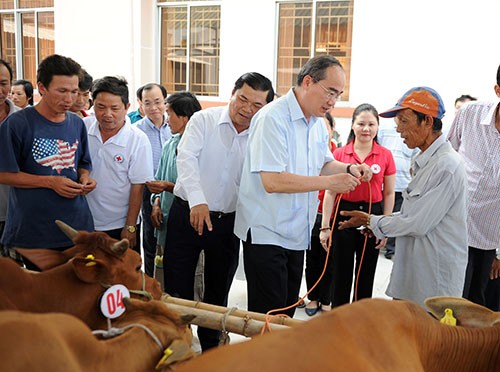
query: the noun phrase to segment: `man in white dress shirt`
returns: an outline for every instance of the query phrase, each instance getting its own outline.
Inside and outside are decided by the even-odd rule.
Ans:
[[[190,119],[177,149],[177,164],[178,176],[174,191],[175,196],[167,222],[167,233],[164,256],[164,265],[165,291],[173,296],[192,300],[196,265],[201,251],[205,253],[204,292],[203,302],[217,305],[226,306],[229,290],[238,264],[240,240],[233,233],[236,203],[244,157],[246,149],[250,122],[255,113],[274,98],[274,91],[270,80],[258,73],[252,72],[243,75],[236,81],[229,104],[225,106],[209,108],[195,113]],[[202,350],[205,351],[219,344],[220,332],[198,326],[198,334]]]

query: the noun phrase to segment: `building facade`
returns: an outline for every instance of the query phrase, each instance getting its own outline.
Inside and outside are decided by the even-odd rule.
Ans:
[[[54,52],[75,58],[95,79],[107,75],[122,75],[129,81],[132,101],[137,88],[147,82],[156,81],[163,83],[169,92],[189,90],[196,94],[205,106],[228,102],[235,79],[246,71],[258,71],[272,80],[278,94],[284,94],[293,85],[297,72],[306,60],[315,55],[328,53],[337,57],[344,65],[347,76],[346,89],[333,114],[346,124],[354,106],[367,101],[382,110],[395,103],[401,93],[414,85],[427,85],[437,90],[444,98],[448,113],[445,121],[454,118],[453,100],[463,93],[486,99],[493,97],[494,75],[500,61],[500,50],[494,41],[500,33],[497,26],[500,4],[499,0],[478,0],[472,4],[463,0],[453,2],[430,0],[360,0],[338,1],[314,0],[209,0],[0,0],[0,55],[14,65],[16,78],[25,78],[35,83],[37,63],[46,56]]]

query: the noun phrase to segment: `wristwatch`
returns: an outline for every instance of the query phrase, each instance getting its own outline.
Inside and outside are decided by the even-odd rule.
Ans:
[[[136,226],[132,225],[125,225],[125,227],[124,227],[127,231],[131,233],[135,233],[136,231]]]
[[[354,176],[350,169],[351,167],[357,165],[355,164],[348,164],[346,168],[346,173],[350,174]]]

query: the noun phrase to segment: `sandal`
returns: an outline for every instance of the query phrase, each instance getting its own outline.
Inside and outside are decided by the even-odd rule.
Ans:
[[[323,312],[327,312],[332,310],[332,309],[331,305],[327,305],[321,304],[319,308],[320,311]]]
[[[316,314],[319,311],[320,307],[319,303],[316,301],[310,301],[306,307],[305,308],[305,312],[308,316],[312,316]],[[313,307],[309,305],[313,304],[316,303],[316,305],[317,306]]]

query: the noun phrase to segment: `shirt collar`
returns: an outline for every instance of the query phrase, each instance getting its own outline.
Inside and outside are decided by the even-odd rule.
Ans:
[[[294,89],[292,87],[284,97],[288,105],[292,122],[298,121],[302,121],[310,128],[316,124],[319,121],[323,122],[323,118],[315,116],[311,116],[309,123],[308,123],[302,110],[295,95]]]
[[[355,140],[351,141],[347,144],[345,146],[345,153],[350,155],[354,154],[354,141]],[[373,141],[372,149],[368,155],[369,156],[372,154],[379,154],[381,150],[380,151],[381,147],[376,141]]]
[[[446,136],[443,134],[441,134],[425,151],[421,151],[418,156],[415,157],[414,162],[414,163],[417,167],[416,169],[412,164],[412,169],[413,167],[415,172],[426,165],[437,150],[444,144],[446,140]]]
[[[107,143],[112,143],[119,146],[126,147],[128,138],[127,133],[133,130],[131,125],[130,120],[127,115],[125,123],[121,129],[112,137],[108,139]],[[99,124],[96,117],[90,126],[88,130],[88,135],[96,137],[102,142],[102,138],[99,129]]]
[[[225,108],[221,111],[217,124],[219,126],[223,125],[227,125],[238,135],[246,135],[248,132],[248,128],[239,133],[237,133],[237,131],[233,124],[229,114],[229,105],[228,105],[224,107]]]
[[[221,112],[218,120],[217,125],[227,124],[231,124],[231,126],[233,126],[232,121],[229,114],[229,105],[227,105]]]
[[[495,126],[495,113],[497,108],[500,104],[500,99],[497,99],[496,101],[489,110],[487,114],[482,119],[480,123],[482,125],[491,125]]]
[[[152,129],[158,130],[162,130],[167,126],[168,126],[166,119],[166,117],[164,114],[164,120],[162,126],[159,128],[146,116],[142,119],[141,120]]]

